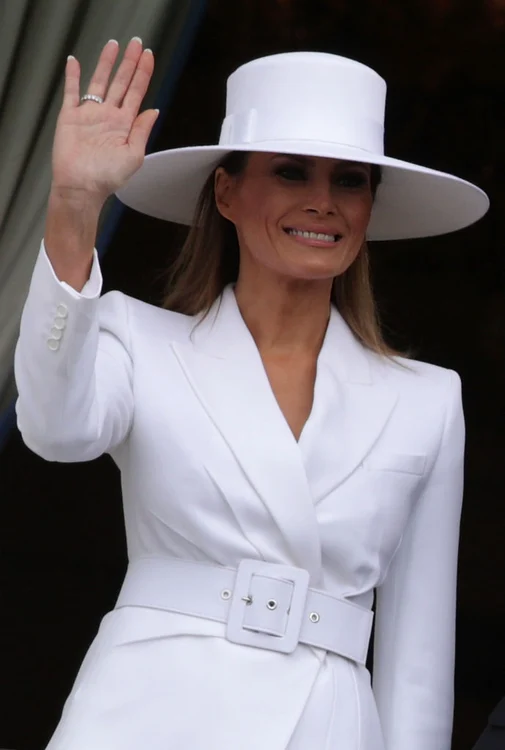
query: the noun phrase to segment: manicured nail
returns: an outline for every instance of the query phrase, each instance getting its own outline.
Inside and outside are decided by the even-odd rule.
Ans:
[[[75,56],[71,55],[70,54],[67,58],[67,61],[74,60],[76,59]]]
[[[154,108],[154,110],[157,116],[158,114],[159,116],[160,110],[156,108],[155,110]]]
[[[147,48],[143,51],[148,53],[152,55],[153,55],[153,53],[152,49],[148,48]]]
[[[111,39],[106,43],[108,44],[113,43],[117,45],[119,44],[117,40],[113,39]]]
[[[132,39],[132,41],[138,41],[141,45],[142,43],[142,39],[140,37],[136,36],[135,35]]]

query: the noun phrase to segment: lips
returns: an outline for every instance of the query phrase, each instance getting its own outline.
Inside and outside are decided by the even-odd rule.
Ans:
[[[318,231],[311,231],[294,228],[287,228],[284,230],[288,235],[292,236],[315,241],[333,243],[338,242],[342,237],[342,235],[329,233]]]

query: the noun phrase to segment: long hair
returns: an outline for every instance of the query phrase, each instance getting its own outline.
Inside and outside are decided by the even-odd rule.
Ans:
[[[164,308],[189,315],[207,313],[228,284],[236,282],[239,271],[239,246],[234,225],[220,214],[216,206],[214,187],[215,170],[207,180],[200,194],[193,222],[183,246],[169,272],[167,290],[163,303]],[[372,287],[367,246],[365,244],[346,272],[334,278],[332,289],[332,301],[358,340],[367,348],[381,355],[389,357],[399,354],[384,341],[380,326]],[[231,175],[240,175],[247,162],[249,152],[231,152],[219,164]],[[371,188],[374,196],[381,179],[380,168],[372,165]]]

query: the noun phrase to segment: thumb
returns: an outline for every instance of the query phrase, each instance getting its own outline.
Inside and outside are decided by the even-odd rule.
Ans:
[[[156,109],[150,109],[141,113],[136,119],[132,127],[128,140],[131,147],[136,151],[141,151],[144,153],[146,148],[147,142],[160,111]]]

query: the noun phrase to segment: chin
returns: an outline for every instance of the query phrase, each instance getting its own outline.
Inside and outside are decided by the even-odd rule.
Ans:
[[[334,279],[335,277],[344,274],[351,264],[349,263],[337,263],[329,264],[326,258],[326,262],[305,264],[301,265],[297,268],[292,268],[291,272],[294,276],[308,280],[321,281]]]
[[[338,257],[329,258],[328,255],[319,258],[316,254],[311,258],[295,259],[299,262],[293,262],[286,264],[286,269],[290,275],[309,280],[319,280],[332,279],[345,273],[356,259],[358,253],[348,254],[346,253],[344,257],[340,253]]]
[[[332,282],[336,275],[340,275],[340,272],[329,269],[319,269],[309,268],[291,269],[285,271],[285,275],[295,280],[309,282]]]

